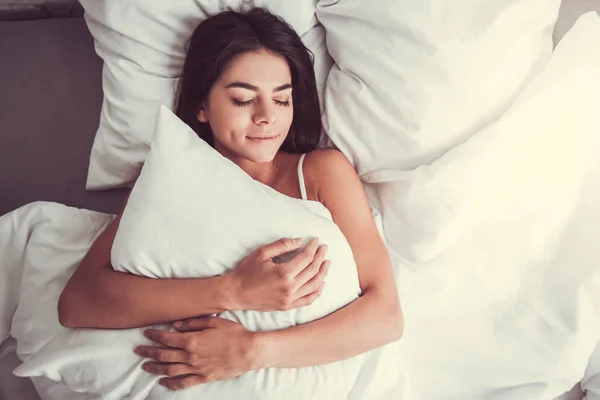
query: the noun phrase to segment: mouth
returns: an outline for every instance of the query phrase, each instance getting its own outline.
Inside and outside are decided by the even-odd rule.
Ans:
[[[254,142],[263,142],[272,141],[279,137],[279,134],[264,134],[262,135],[246,136],[247,139]]]

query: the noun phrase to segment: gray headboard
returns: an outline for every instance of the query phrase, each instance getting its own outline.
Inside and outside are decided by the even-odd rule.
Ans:
[[[0,21],[30,20],[34,19],[59,18],[81,17],[83,14],[83,9],[77,0],[0,0]]]
[[[95,53],[92,39],[83,18],[74,18],[19,21],[0,21],[0,215],[30,202],[41,200],[54,201],[73,206],[107,212],[117,212],[121,206],[124,198],[124,191],[88,192],[85,187],[89,154],[99,119],[102,98],[101,79],[102,62]]]

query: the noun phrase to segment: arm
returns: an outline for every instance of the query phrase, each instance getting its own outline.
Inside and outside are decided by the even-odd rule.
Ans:
[[[169,376],[159,381],[166,387],[175,390],[213,381],[231,379],[248,371],[271,367],[301,367],[325,364],[345,359],[397,340],[401,337],[403,328],[402,314],[388,253],[373,220],[371,210],[361,183],[350,163],[340,152],[326,150],[313,152],[305,161],[305,178],[317,177],[308,188],[312,196],[325,204],[351,246],[357,266],[362,295],[351,304],[321,319],[306,324],[272,332],[251,332],[238,323],[216,317],[208,317],[185,320],[174,327],[180,332],[171,332],[149,329],[145,333],[148,338],[162,346],[139,346],[136,351],[139,355],[153,359],[142,367],[152,374]]]
[[[334,220],[346,237],[352,249],[357,265],[362,295],[349,305],[319,320],[278,331],[258,333],[259,358],[258,367],[300,367],[324,364],[348,358],[400,339],[403,328],[403,318],[390,260],[385,246],[376,228],[364,189],[352,166],[342,153],[331,150],[318,150],[308,155],[305,170],[307,178],[315,177],[312,185],[307,182],[315,197],[331,211]]]
[[[68,327],[129,328],[166,322],[225,311],[231,301],[231,284],[228,276],[222,276],[206,279],[155,279],[120,272],[113,270],[110,260],[111,249],[120,221],[120,214],[96,240],[65,287],[58,301],[58,314],[61,325]]]
[[[320,294],[320,286],[327,273],[327,269],[323,262],[325,249],[313,241],[301,252],[303,256],[279,265],[273,262],[273,258],[298,249],[302,245],[301,241],[282,239],[259,248],[250,254],[230,272],[221,276],[199,279],[154,279],[115,271],[112,267],[110,257],[111,249],[120,221],[120,215],[96,240],[63,290],[58,303],[59,322],[66,327],[117,328],[130,328],[162,323],[232,310],[250,309],[268,311],[300,307],[312,303]]]

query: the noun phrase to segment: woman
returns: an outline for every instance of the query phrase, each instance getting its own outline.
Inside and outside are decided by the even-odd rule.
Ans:
[[[202,22],[192,35],[180,85],[176,110],[179,117],[194,129],[201,138],[255,179],[288,196],[319,203],[327,208],[350,244],[356,261],[362,294],[356,301],[320,320],[274,332],[249,332],[240,324],[208,315],[230,310],[276,311],[309,305],[320,295],[327,271],[326,248],[313,239],[297,256],[282,264],[275,264],[272,259],[300,248],[300,244],[285,238],[257,249],[228,274],[206,279],[153,279],[116,272],[110,266],[110,250],[119,224],[120,216],[99,236],[64,289],[58,304],[60,323],[69,327],[128,328],[175,321],[176,332],[148,330],[146,335],[161,346],[140,346],[134,351],[153,360],[143,365],[148,372],[168,376],[159,382],[173,390],[207,382],[232,378],[252,370],[269,367],[300,367],[324,364],[345,359],[397,340],[402,334],[402,315],[387,250],[377,231],[365,193],[356,172],[342,153],[332,150],[316,150],[321,131],[320,112],[311,56],[293,29],[283,21],[262,9],[253,9],[247,13],[223,12]]]

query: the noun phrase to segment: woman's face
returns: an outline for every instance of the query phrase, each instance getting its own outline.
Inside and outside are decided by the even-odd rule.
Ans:
[[[214,137],[214,146],[217,151],[234,161],[240,157],[253,162],[260,163],[272,161],[287,135],[293,120],[291,73],[285,58],[262,50],[255,52],[249,52],[235,57],[212,87],[207,100],[202,106],[197,116],[199,121],[209,123]]]

